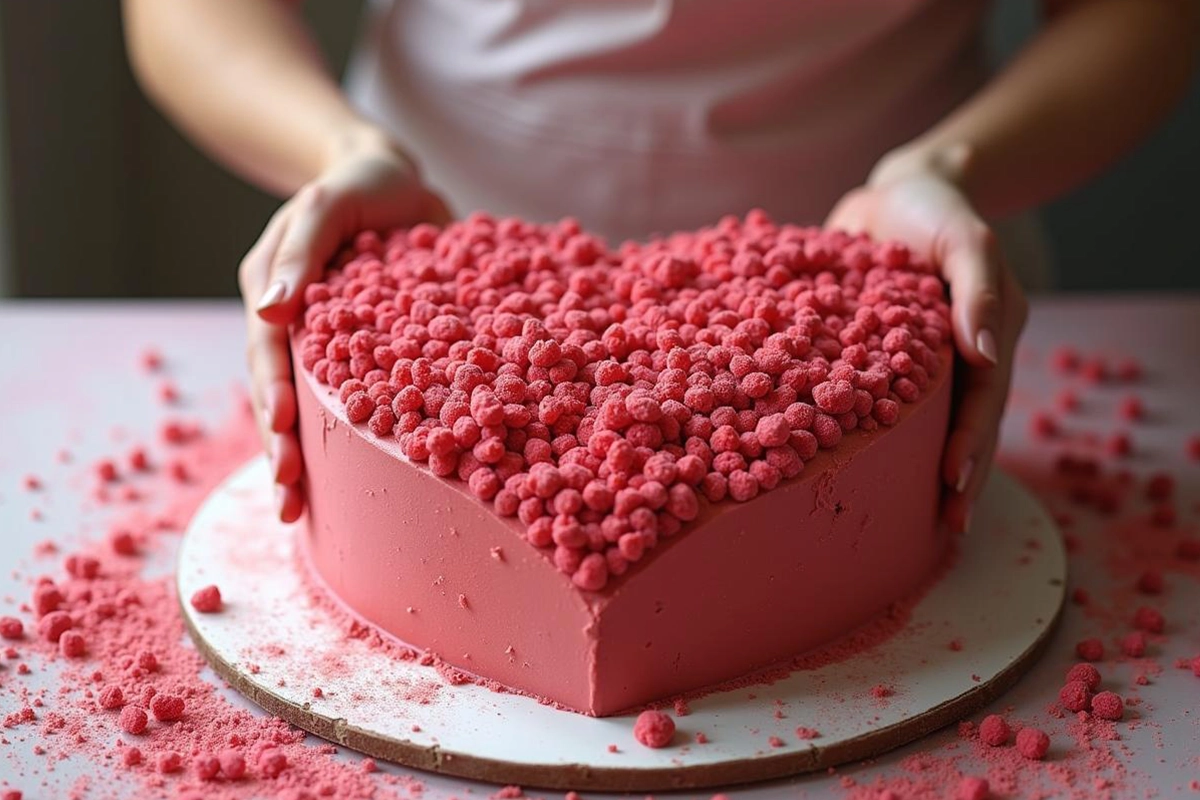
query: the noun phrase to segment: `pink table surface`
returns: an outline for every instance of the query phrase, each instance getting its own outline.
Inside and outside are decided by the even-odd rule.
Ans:
[[[136,369],[140,353],[151,344],[167,355],[167,375],[182,388],[185,413],[215,425],[227,418],[238,401],[231,387],[244,381],[243,336],[239,307],[231,302],[0,302],[0,613],[9,613],[28,592],[24,569],[38,567],[31,555],[35,544],[51,534],[62,541],[103,531],[103,518],[80,516],[79,503],[32,497],[21,489],[22,476],[32,472],[69,486],[81,468],[118,446],[151,438],[167,412],[155,396],[155,384]],[[1031,412],[1052,407],[1055,394],[1070,383],[1049,369],[1047,355],[1054,346],[1069,342],[1085,351],[1139,357],[1147,375],[1136,385],[1110,385],[1086,390],[1083,408],[1063,421],[1070,430],[1107,433],[1122,427],[1115,410],[1119,399],[1135,390],[1151,411],[1147,420],[1132,427],[1136,449],[1124,464],[1138,476],[1165,469],[1177,477],[1181,524],[1195,528],[1200,509],[1200,464],[1185,457],[1183,440],[1200,432],[1200,295],[1050,297],[1037,301],[1020,352],[1010,410],[1002,431],[1004,464],[1038,482],[1057,451],[1026,435]],[[1136,710],[1141,722],[1122,728],[1121,741],[1110,744],[1124,768],[1113,788],[1096,796],[1200,796],[1200,692],[1200,680],[1173,665],[1175,657],[1200,654],[1200,583],[1192,576],[1171,576],[1170,592],[1158,602],[1170,621],[1168,641],[1156,655],[1165,669],[1137,692],[1130,683],[1136,664],[1105,664],[1104,671],[1142,701]],[[860,784],[905,773],[904,758],[923,751],[945,752],[959,738],[952,727],[867,764],[847,765],[832,775],[822,774],[727,791],[742,798],[846,796],[848,780]],[[1077,640],[1099,633],[1092,618],[1069,607],[1047,656],[991,709],[1020,718],[1042,718],[1053,702]],[[18,776],[28,798],[65,796],[79,775],[91,774],[93,790],[120,788],[121,775],[78,759],[44,767],[32,750],[33,741],[0,740],[0,780]],[[1091,511],[1074,509],[1072,531],[1083,544],[1071,565],[1071,584],[1101,590],[1116,579],[1109,554],[1102,551],[1103,518]],[[496,787],[422,774],[426,797],[488,796]],[[29,676],[30,687],[54,685],[50,671]],[[59,464],[55,454],[66,447],[75,455],[72,464]],[[150,568],[170,570],[169,552]],[[1055,511],[1069,507],[1053,496],[1046,503]],[[31,521],[30,510],[36,502],[46,516]],[[1055,738],[1066,746],[1070,737],[1060,731]],[[250,704],[226,691],[235,704]],[[709,798],[712,791],[684,796]]]

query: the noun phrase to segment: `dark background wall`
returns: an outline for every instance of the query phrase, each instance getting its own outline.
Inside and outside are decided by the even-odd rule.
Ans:
[[[215,167],[180,138],[139,94],[125,61],[117,2],[0,2],[0,101],[4,110],[0,147],[7,147],[0,173],[6,184],[0,199],[0,293],[32,296],[208,296],[234,293],[236,264],[278,203]],[[1061,289],[1200,289],[1200,196],[1200,81],[1194,81],[1189,97],[1172,119],[1135,153],[1087,187],[1045,209],[1044,218],[1058,262]],[[309,0],[304,7],[331,61],[340,68],[356,35],[361,0]],[[998,2],[988,38],[1000,61],[1012,53],[1035,28],[1034,3]]]

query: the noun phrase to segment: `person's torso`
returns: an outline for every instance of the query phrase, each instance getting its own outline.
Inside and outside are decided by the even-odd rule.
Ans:
[[[978,36],[985,0],[376,0],[348,80],[350,95],[363,110],[392,129],[460,213],[478,208],[540,220],[570,215],[615,240],[710,223],[721,215],[762,207],[783,221],[817,222],[841,194],[861,182],[878,156],[933,124],[978,86],[984,75]]]

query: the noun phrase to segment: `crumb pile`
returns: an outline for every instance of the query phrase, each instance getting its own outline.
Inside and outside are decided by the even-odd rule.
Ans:
[[[426,224],[385,236],[365,232],[323,281],[309,286],[298,350],[302,367],[337,391],[349,419],[379,437],[396,437],[404,454],[440,476],[457,478],[502,516],[520,518],[531,544],[544,550],[581,590],[598,590],[700,513],[702,501],[748,501],[800,472],[820,449],[835,448],[846,432],[895,424],[903,404],[915,402],[940,368],[939,351],[949,338],[949,319],[942,281],[900,245],[816,229],[774,224],[759,211],[742,220],[730,216],[711,228],[611,250],[570,220],[544,226],[477,214],[442,231]]]

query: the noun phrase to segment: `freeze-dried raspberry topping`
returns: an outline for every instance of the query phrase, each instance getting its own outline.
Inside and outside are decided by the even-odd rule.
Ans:
[[[938,353],[950,331],[943,285],[927,265],[914,262],[905,247],[817,229],[775,225],[758,211],[742,220],[730,216],[711,228],[611,250],[570,220],[544,226],[477,214],[442,231],[426,224],[385,236],[363,233],[321,282],[309,285],[298,355],[303,367],[336,392],[349,420],[378,437],[396,437],[405,455],[440,476],[457,478],[502,516],[517,516],[528,537],[584,590],[597,590],[699,514],[701,500],[745,502],[799,474],[820,448],[834,448],[847,431],[896,424],[902,404],[916,401],[940,368]]]

